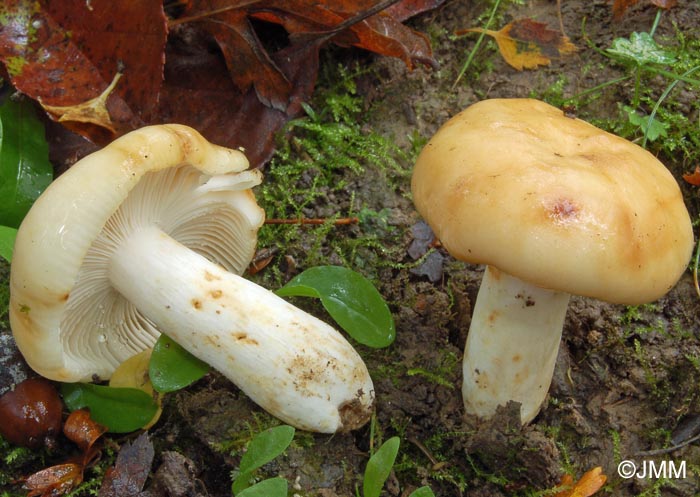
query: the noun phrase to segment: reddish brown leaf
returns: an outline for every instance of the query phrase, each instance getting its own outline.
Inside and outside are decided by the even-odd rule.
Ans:
[[[85,409],[80,409],[72,412],[69,416],[64,424],[63,430],[65,435],[79,447],[84,453],[88,453],[95,443],[107,430],[107,428],[97,423],[90,418],[89,411]]]
[[[695,186],[700,186],[700,166],[696,166],[694,172],[692,173],[683,174],[683,179],[687,182]]]
[[[624,15],[628,8],[638,3],[640,0],[615,0],[612,7],[614,17],[618,19]],[[673,7],[677,4],[677,0],[649,0],[651,4],[663,9],[669,9]]]
[[[568,474],[563,476],[559,486],[567,488],[553,495],[556,497],[589,497],[598,492],[606,482],[607,478],[602,472],[602,467],[597,467],[585,473],[575,484],[572,476]]]
[[[26,478],[23,485],[28,492],[26,497],[51,497],[63,495],[82,482],[84,469],[82,464],[73,462],[53,466],[39,471]]]
[[[147,432],[143,432],[132,444],[127,443],[121,447],[114,466],[107,471],[103,480],[98,497],[120,497],[137,495],[143,488],[151,469],[154,455],[154,448],[148,437]]]
[[[106,104],[117,132],[123,132],[148,121],[155,104],[162,79],[163,51],[166,40],[166,24],[161,2],[142,0],[130,2],[114,2],[110,0],[67,0],[56,2],[45,0],[7,0],[0,6],[0,60],[5,63],[13,84],[17,89],[47,105],[61,107],[78,105],[100,95],[109,85],[118,72],[125,74]],[[95,124],[70,123],[70,127],[90,136],[96,134],[98,139],[113,139],[113,133],[95,133]]]
[[[517,70],[528,69],[533,69],[541,65],[549,65],[552,58],[559,57],[570,54],[576,51],[576,47],[570,41],[568,37],[557,31],[550,30],[545,23],[541,23],[530,19],[520,19],[510,23],[498,31],[487,30],[480,28],[474,28],[458,31],[457,34],[463,34],[469,32],[482,32],[493,37],[496,41],[500,52],[506,62]]]

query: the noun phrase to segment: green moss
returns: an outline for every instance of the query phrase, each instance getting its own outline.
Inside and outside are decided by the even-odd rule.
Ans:
[[[391,238],[397,239],[402,234],[389,224],[389,212],[364,203],[354,192],[369,185],[394,190],[407,182],[411,151],[402,150],[392,140],[364,127],[362,99],[356,92],[355,79],[357,75],[340,66],[332,76],[338,83],[320,89],[310,106],[306,107],[307,116],[289,123],[275,155],[265,172],[265,180],[257,192],[259,201],[265,210],[267,218],[297,219],[310,217],[327,219],[326,223],[315,226],[285,225],[266,225],[259,232],[259,244],[265,247],[284,247],[285,253],[280,255],[278,261],[285,255],[293,255],[298,266],[307,267],[323,264],[343,264],[365,273],[371,279],[377,267],[386,266],[392,258],[397,260],[402,258]],[[358,216],[360,221],[358,226],[333,226],[334,219]],[[280,285],[286,276],[274,268],[266,273],[275,285]],[[393,257],[387,251],[396,251]]]

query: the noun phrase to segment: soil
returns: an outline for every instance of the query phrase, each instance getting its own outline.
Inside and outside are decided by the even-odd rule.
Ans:
[[[608,494],[623,497],[643,495],[700,496],[700,441],[690,442],[700,431],[700,302],[689,271],[663,299],[650,305],[632,308],[574,296],[568,311],[553,383],[540,414],[527,427],[520,426],[517,405],[504,406],[490,422],[466,417],[461,398],[461,357],[483,269],[453,260],[445,250],[437,249],[434,258],[419,265],[408,253],[413,241],[421,238],[420,218],[410,203],[409,176],[389,182],[368,165],[365,177],[346,174],[355,202],[378,212],[387,208],[388,222],[406,249],[388,251],[390,262],[372,272],[377,287],[389,304],[396,321],[397,339],[390,348],[377,351],[357,345],[374,379],[376,392],[375,436],[385,439],[399,434],[402,450],[382,495],[407,496],[416,488],[428,484],[437,496],[476,496],[546,495],[568,471],[576,478],[598,465],[608,478]],[[454,38],[452,32],[477,25],[489,3],[455,0],[410,21],[411,26],[430,35],[440,68],[407,70],[400,61],[378,58],[362,61],[372,67],[357,83],[368,110],[368,127],[408,148],[415,137],[429,138],[451,115],[483,98],[544,96],[561,80],[564,98],[624,75],[626,71],[591,48],[583,36],[582,21],[588,38],[599,47],[608,47],[614,38],[649,29],[657,12],[648,2],[639,2],[619,22],[612,19],[610,1],[562,0],[562,22],[578,53],[533,71],[515,71],[502,60],[491,44],[480,49],[471,72],[459,84],[452,85],[478,35]],[[173,484],[168,495],[230,496],[231,475],[241,457],[225,449],[230,442],[270,422],[263,412],[220,375],[212,373],[196,384],[166,398],[162,420],[149,431],[157,452],[153,470],[161,467],[163,477],[183,480]],[[327,497],[356,495],[370,451],[370,425],[356,431],[332,436],[300,434],[285,455],[265,466],[260,476],[285,476],[294,495]],[[610,87],[576,111],[581,119],[619,118],[617,103],[630,101],[631,82]],[[699,38],[700,3],[680,0],[677,7],[663,14],[657,33],[661,36],[680,31]],[[647,460],[686,465],[686,478],[621,478],[617,468],[623,459],[641,466]],[[534,0],[504,7],[503,21],[528,17],[558,27],[557,2]],[[663,160],[680,182],[693,220],[699,215],[697,188],[682,182],[681,175],[692,167],[675,157],[663,156]],[[680,91],[673,96],[689,109],[697,94]],[[327,206],[319,204],[311,214],[327,215]],[[167,471],[171,465],[186,469]]]

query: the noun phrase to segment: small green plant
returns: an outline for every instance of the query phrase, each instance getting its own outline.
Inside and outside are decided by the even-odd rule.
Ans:
[[[358,273],[340,266],[319,266],[306,270],[297,276],[276,292],[279,296],[302,296],[319,298],[324,307],[338,324],[356,340],[365,345],[375,348],[388,347],[395,339],[395,328],[393,318],[386,303],[371,282]]]
[[[655,34],[663,13],[660,8],[649,32],[633,32],[627,37],[616,38],[608,49],[600,50],[584,35],[592,49],[627,69],[629,74],[611,80],[584,91],[567,100],[567,103],[580,103],[586,95],[596,94],[605,88],[632,80],[634,84],[630,102],[618,104],[622,120],[613,121],[609,126],[616,133],[629,138],[640,136],[641,145],[645,147],[652,142],[658,143],[658,148],[669,154],[681,152],[686,160],[697,159],[700,140],[697,135],[697,124],[690,121],[675,102],[666,102],[677,85],[684,84],[691,90],[700,88],[700,80],[693,75],[700,69],[700,58],[697,48],[699,40],[689,40],[680,31],[676,35],[676,46],[664,47],[656,40]],[[651,81],[656,77],[662,77],[669,82],[659,95]],[[697,102],[690,102],[691,106],[697,108]]]
[[[400,446],[400,439],[397,435],[384,442],[368,460],[363,478],[363,484],[362,497],[379,497],[382,489],[394,465]],[[434,494],[428,486],[423,486],[412,492],[408,497],[434,497]],[[356,496],[360,497],[359,490],[356,488]]]
[[[273,478],[264,480],[251,486],[251,480],[257,470],[283,453],[290,445],[294,437],[295,429],[287,424],[270,428],[254,436],[249,443],[239,465],[238,473],[235,477],[232,484],[232,493],[237,497],[283,497],[287,495],[287,481],[283,478]]]

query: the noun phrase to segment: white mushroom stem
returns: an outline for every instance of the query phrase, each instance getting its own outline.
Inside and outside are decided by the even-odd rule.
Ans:
[[[521,403],[521,420],[524,425],[537,415],[549,389],[560,343],[565,316],[570,296],[568,293],[552,291],[534,286],[488,265],[485,272],[478,294],[466,343],[463,365],[464,382],[462,389],[466,412],[482,417],[491,417],[499,406],[512,400]]]
[[[157,228],[147,228],[131,234],[114,253],[109,266],[109,278],[116,289],[164,332],[191,353],[223,373],[254,401],[279,419],[301,429],[326,433],[356,428],[369,419],[373,402],[373,386],[365,365],[353,347],[331,326],[295,307],[271,292],[241,277],[228,272],[179,243]]]

